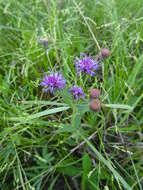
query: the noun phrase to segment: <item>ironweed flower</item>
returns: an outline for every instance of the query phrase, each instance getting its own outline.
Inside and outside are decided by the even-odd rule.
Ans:
[[[91,57],[85,56],[85,55],[83,56],[79,59],[78,57],[77,60],[75,62],[75,66],[77,74],[78,75],[80,75],[82,73],[86,73],[87,75],[94,76],[95,74],[95,70],[96,72],[99,68],[99,65],[97,60]]]
[[[45,92],[49,92],[48,91],[52,94],[54,93],[54,90],[60,90],[64,88],[66,83],[66,80],[65,80],[60,72],[56,72],[58,73],[51,73],[51,74],[47,76],[48,75],[45,75],[43,80],[40,84],[40,85],[45,87]]]
[[[75,85],[69,89],[69,93],[70,91],[71,95],[72,93],[76,101],[78,101],[79,97],[82,97],[83,100],[85,97],[85,95],[81,87],[79,87]]]

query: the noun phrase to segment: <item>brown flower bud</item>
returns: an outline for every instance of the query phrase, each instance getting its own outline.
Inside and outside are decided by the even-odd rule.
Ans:
[[[98,99],[92,99],[90,102],[89,106],[92,111],[99,111],[101,108],[101,101]]]
[[[100,51],[100,55],[101,53],[102,58],[108,58],[110,54],[110,53],[109,49],[105,48],[101,48]]]
[[[100,98],[99,97],[101,93],[102,92],[98,89],[91,89],[90,92],[90,98],[92,99],[96,98]]]

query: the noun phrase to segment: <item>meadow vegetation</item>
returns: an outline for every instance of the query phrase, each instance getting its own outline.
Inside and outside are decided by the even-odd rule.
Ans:
[[[142,129],[143,125],[143,8],[143,0],[0,0],[0,190],[7,190],[118,190],[143,190],[143,133]],[[99,54],[99,48],[110,48],[110,56],[106,59],[101,60],[101,69],[94,77],[83,75],[77,76],[74,63],[76,57],[80,57],[81,53],[94,57]],[[66,82],[66,86],[63,90],[54,92],[54,96],[44,90],[40,85],[43,79],[44,73],[56,72],[60,70]],[[99,98],[102,103],[102,107],[100,111],[94,112],[89,109],[89,92],[91,88],[97,88],[101,90],[101,95]],[[68,88],[74,85],[81,86],[85,94],[85,99],[74,100],[73,96],[68,92]]]

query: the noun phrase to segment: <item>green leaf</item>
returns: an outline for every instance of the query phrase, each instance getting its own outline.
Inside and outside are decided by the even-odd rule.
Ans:
[[[67,104],[63,103],[59,103],[55,101],[48,101],[40,100],[36,100],[34,101],[23,101],[20,103],[27,105],[33,105],[31,106],[36,105],[44,105],[44,106],[48,105],[52,105],[55,106],[53,105],[58,106],[69,106]]]
[[[65,166],[67,167],[62,167],[59,169],[61,173],[62,172],[64,174],[72,177],[77,175],[81,174],[81,170],[82,171],[80,167],[70,166]]]
[[[89,111],[89,107],[88,102],[84,103],[78,105],[78,110],[81,116],[87,112]]]
[[[66,125],[63,124],[59,127],[61,128],[56,131],[59,133],[67,133],[65,132],[70,133],[71,133],[75,131],[77,129],[75,128],[70,124],[64,124]]]
[[[72,120],[72,127],[74,128],[78,128],[80,126],[81,120],[81,116],[79,112],[77,111],[79,110],[75,110],[73,111]]]
[[[92,163],[91,159],[87,153],[85,153],[82,159],[82,166],[83,170],[82,181],[82,190],[86,190],[86,186],[88,181],[88,175],[92,168]]]
[[[134,108],[128,105],[120,104],[103,104],[103,106],[115,109],[123,109],[132,111],[133,109]]]
[[[76,128],[79,126],[80,126],[81,120],[83,115],[88,111],[89,111],[89,107],[87,102],[83,104],[78,104],[74,106],[72,120],[72,126]]]
[[[112,172],[115,178],[115,179],[119,180],[125,189],[129,190],[133,190],[132,189],[129,185],[124,179],[113,167],[109,161],[105,159],[99,151],[91,144],[89,140],[84,137],[84,136],[79,133],[79,134],[84,140],[91,149],[96,155],[101,162]]]
[[[132,68],[132,73],[131,71],[130,76],[127,83],[128,83],[128,84],[131,88],[133,85],[134,84],[135,84],[138,73],[140,72],[143,64],[143,55],[141,55],[137,61],[133,69]]]
[[[59,176],[58,174],[53,180],[49,187],[48,186],[48,190],[53,190],[54,188],[54,186]]]
[[[35,114],[26,116],[24,117],[15,117],[7,118],[8,120],[17,121],[23,121],[21,122],[29,121],[30,120],[39,118],[47,115],[54,114],[60,112],[65,111],[69,109],[69,107],[58,107],[60,108],[55,108],[39,112]]]
[[[55,108],[43,111],[32,115],[27,118],[30,119],[34,119],[44,116],[57,113],[60,112],[65,111],[69,109],[69,107],[58,107],[60,108]]]
[[[72,97],[67,88],[66,88],[59,93],[63,98],[64,102],[67,104],[72,108],[74,104],[73,101],[74,101]]]

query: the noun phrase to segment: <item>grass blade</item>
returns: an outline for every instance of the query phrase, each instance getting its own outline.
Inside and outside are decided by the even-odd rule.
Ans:
[[[68,107],[58,107],[60,108],[55,108],[39,112],[35,114],[27,116],[28,117],[15,117],[7,118],[8,120],[15,121],[23,121],[23,122],[28,120],[29,121],[30,120],[39,118],[45,116],[52,114],[58,113],[64,111],[68,110],[70,108]]]
[[[117,109],[123,109],[132,111],[133,109],[134,108],[128,105],[120,104],[104,104],[103,106],[110,108]]]
[[[39,112],[28,117],[28,119],[34,119],[44,116],[57,113],[60,112],[65,111],[69,109],[69,107],[58,107],[60,108],[55,108],[47,110],[40,112]]]
[[[110,162],[105,159],[102,155],[90,142],[91,141],[87,141],[89,140],[87,139],[82,135],[80,133],[80,135],[91,149],[96,155],[101,162],[106,166],[107,166],[109,170],[113,173],[114,177],[120,181],[124,188],[128,190],[132,190],[132,189],[129,185],[123,178],[112,166]]]

